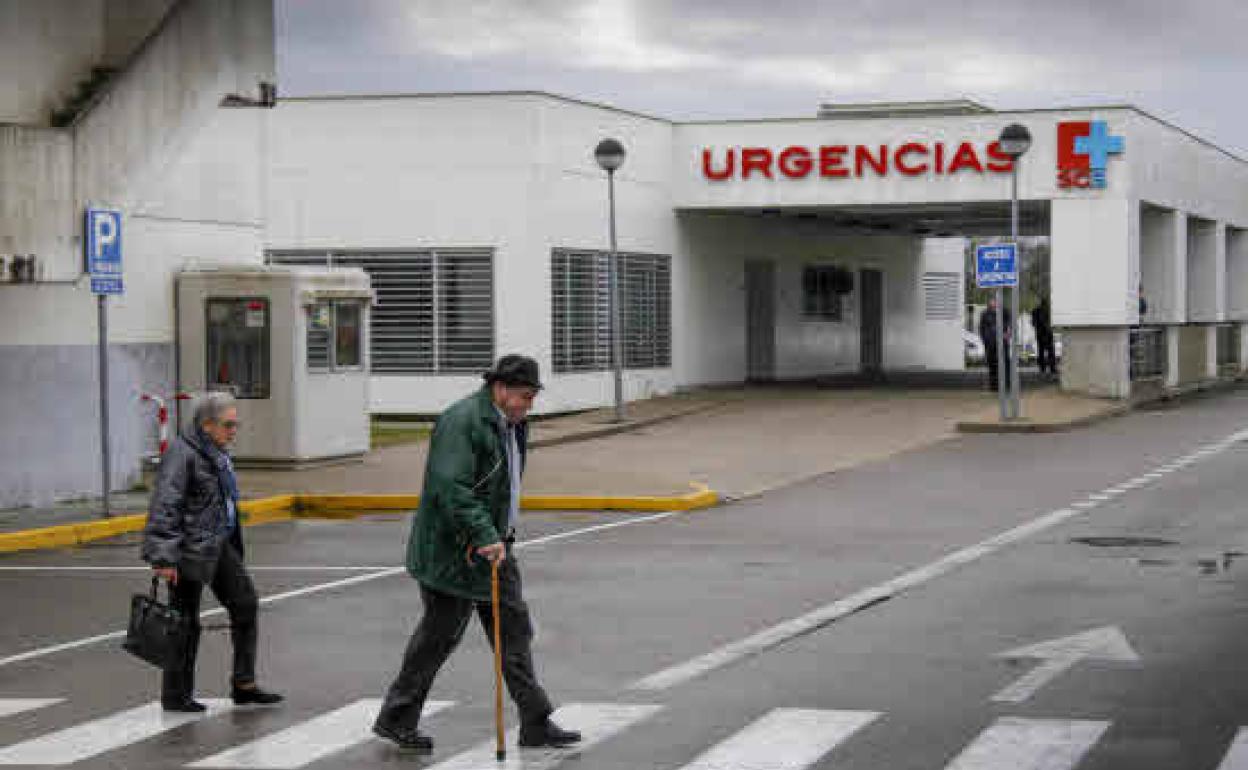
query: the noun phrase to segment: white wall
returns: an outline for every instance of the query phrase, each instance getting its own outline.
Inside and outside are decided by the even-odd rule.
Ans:
[[[1054,326],[1126,326],[1136,323],[1138,316],[1137,288],[1138,284],[1140,223],[1138,202],[1118,199],[1092,200],[1064,200],[1053,200],[1051,207],[1051,266],[1052,318]]]
[[[273,249],[483,247],[495,249],[495,353],[522,352],[537,358],[548,384],[536,411],[560,411],[601,405],[612,397],[611,372],[557,376],[551,371],[550,258],[553,247],[607,249],[606,179],[592,158],[593,147],[604,136],[617,136],[629,149],[630,157],[615,179],[620,249],[674,255],[675,231],[670,199],[670,128],[667,123],[618,111],[535,95],[518,95],[284,100],[276,111],[272,137],[273,171],[270,182],[267,245]],[[481,383],[477,376],[411,376],[373,376],[371,406],[378,412],[437,412]],[[626,396],[632,398],[673,390],[671,372],[627,371]]]
[[[7,0],[0,4],[0,69],[5,75],[0,81],[0,122],[34,126],[47,124],[50,112],[63,104],[72,93],[76,83],[89,75],[91,66],[100,63],[105,47],[105,0]]]

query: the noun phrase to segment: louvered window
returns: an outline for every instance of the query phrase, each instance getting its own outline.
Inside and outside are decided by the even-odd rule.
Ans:
[[[925,272],[922,278],[925,306],[925,316],[927,320],[958,320],[961,316],[960,277],[957,272]]]
[[[376,299],[370,318],[370,372],[382,374],[447,373],[476,373],[489,369],[494,357],[493,251],[486,249],[432,249],[428,250],[360,251],[272,251],[267,255],[273,264],[360,267],[369,274]]]
[[[600,371],[609,369],[612,363],[609,252],[556,249],[552,253],[552,330],[554,357],[555,372]],[[670,256],[628,253],[620,255],[624,362],[625,368],[664,368],[671,366],[671,279]]]

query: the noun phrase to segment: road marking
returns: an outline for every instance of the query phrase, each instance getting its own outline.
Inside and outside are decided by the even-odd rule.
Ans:
[[[25,712],[42,708],[63,702],[64,699],[59,698],[49,699],[25,699],[9,698],[7,699],[0,699],[0,718],[14,715]]]
[[[961,754],[945,767],[949,770],[1072,770],[1110,726],[1110,722],[1094,721],[1026,719],[1022,718],[1003,718],[998,720]]]
[[[1227,752],[1217,770],[1248,770],[1248,728],[1240,728]]]
[[[518,549],[546,544],[602,531],[654,522],[690,513],[686,511],[672,511],[646,516],[640,516],[606,524],[592,526],[518,542],[514,547]],[[349,578],[311,586],[261,598],[259,604],[266,605],[286,600],[365,583],[405,573],[405,567],[393,567]],[[40,658],[57,653],[90,646],[102,642],[123,638],[126,633],[124,629],[0,658],[0,667]],[[202,619],[225,613],[222,607],[200,613]]]
[[[646,677],[631,685],[631,689],[647,691],[664,690],[696,678],[716,669],[777,646],[795,637],[809,632],[854,613],[874,603],[894,597],[1012,544],[1078,516],[1082,512],[1072,507],[1057,510],[970,547],[955,552],[931,564],[769,628],[706,654]]]
[[[247,768],[257,770],[295,770],[313,762],[340,752],[369,739],[372,735],[372,726],[382,703],[381,699],[362,699],[347,706],[265,737],[192,763],[187,767],[198,768],[220,768],[228,770]],[[433,701],[425,703],[421,716],[425,718],[451,707],[455,703],[447,701]]]
[[[820,628],[883,600],[887,600],[1047,529],[1054,527],[1097,507],[1097,494],[1088,499],[1078,501],[980,543],[953,553],[931,564],[784,622],[685,662],[675,665],[639,680],[631,685],[630,690],[661,691],[694,679],[716,669],[782,644],[793,638]],[[1223,450],[1248,437],[1248,431],[1241,431],[1219,443]],[[1162,477],[1155,471],[1140,477],[1146,479]]]
[[[506,762],[498,762],[495,755],[496,745],[493,738],[432,767],[427,770],[548,770],[621,732],[661,710],[663,706],[622,704],[570,704],[557,710],[552,717],[557,721],[582,732],[583,737],[580,743],[565,749],[521,749],[517,747],[515,731],[508,731]]]
[[[856,732],[878,718],[879,712],[790,709],[776,709],[685,765],[681,770],[800,770],[814,764]]]
[[[131,573],[138,572],[151,573],[151,566],[83,566],[79,565],[64,566],[14,565],[12,566],[0,566],[0,572],[30,572],[75,573],[114,572]],[[326,565],[305,565],[285,566],[263,565],[248,565],[247,569],[251,572],[364,572],[396,569],[396,565],[346,566]]]
[[[193,722],[227,712],[233,708],[231,701],[219,699],[206,699],[202,701],[208,708],[207,712],[197,714],[165,713],[159,702],[155,702],[10,746],[0,750],[0,765],[26,765],[55,766],[72,764],[155,736]]]
[[[1055,678],[1085,659],[1129,663],[1138,663],[1140,659],[1120,630],[1115,627],[1103,627],[1067,637],[1052,640],[998,654],[996,657],[1011,659],[1038,659],[1045,662],[993,696],[992,700],[998,702],[1019,703],[1029,699],[1036,692]]]

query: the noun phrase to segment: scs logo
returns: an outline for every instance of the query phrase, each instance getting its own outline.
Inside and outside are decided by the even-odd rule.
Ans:
[[[1103,121],[1059,122],[1057,142],[1057,184],[1060,189],[1104,189],[1107,185],[1107,170],[1109,156],[1123,154],[1124,146],[1123,136],[1110,136],[1107,123]]]

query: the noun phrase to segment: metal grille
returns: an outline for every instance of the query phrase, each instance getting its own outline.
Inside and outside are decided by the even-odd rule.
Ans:
[[[955,272],[926,272],[922,278],[925,306],[925,316],[927,320],[943,321],[959,319],[961,314],[960,275]]]
[[[332,315],[331,304],[327,302],[321,302],[314,306],[308,323],[307,340],[307,362],[309,370],[318,371],[328,371],[331,367],[331,352],[330,348]]]
[[[1217,361],[1219,368],[1231,368],[1238,367],[1240,360],[1241,327],[1236,324],[1226,324],[1217,326]]]
[[[555,249],[552,253],[552,331],[554,355],[553,365],[556,372],[597,371],[609,369],[612,363],[609,252]],[[670,256],[628,253],[620,255],[624,367],[629,368],[662,368],[671,366]]]
[[[370,322],[370,372],[386,374],[477,372],[490,368],[494,357],[493,250],[432,250],[368,252],[352,251],[269,251],[269,258],[275,264],[360,267],[369,274],[376,299]]]
[[[1130,330],[1130,376],[1133,381],[1160,379],[1164,377],[1167,354],[1165,329],[1158,327],[1143,327]]]

